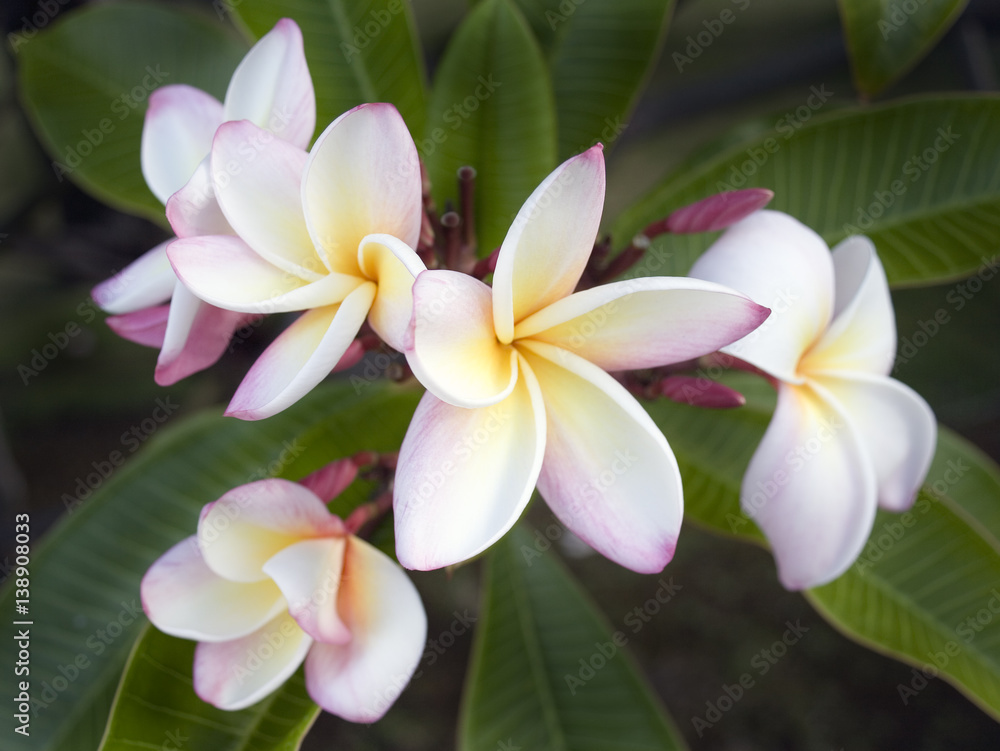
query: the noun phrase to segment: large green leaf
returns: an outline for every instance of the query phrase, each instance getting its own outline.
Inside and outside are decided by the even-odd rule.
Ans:
[[[914,0],[908,3],[895,0],[838,0],[856,85],[860,92],[870,95],[877,94],[917,64],[957,19],[969,0]]]
[[[476,227],[480,254],[487,254],[500,244],[522,203],[556,165],[556,125],[554,101],[548,71],[538,45],[525,20],[509,0],[487,0],[474,8],[452,38],[435,78],[424,137],[418,141],[418,150],[426,162],[439,208],[448,199],[456,200],[456,170],[468,164],[476,169]]]
[[[135,645],[126,665],[100,751],[128,751],[135,748],[176,749],[210,749],[214,751],[295,751],[320,710],[305,691],[303,671],[299,670],[282,688],[251,707],[237,712],[220,710],[205,704],[194,692],[191,672],[196,642],[169,637],[148,625]]]
[[[269,475],[300,477],[329,461],[362,450],[397,451],[420,392],[374,382],[354,386],[344,381],[320,388],[283,413],[260,423],[223,418],[215,410],[159,430],[136,456],[119,469],[122,451],[94,463],[94,477],[80,480],[100,488],[80,504],[69,503],[72,513],[31,552],[31,694],[35,702],[30,736],[19,743],[22,749],[61,751],[94,751],[101,739],[125,658],[144,621],[138,601],[139,580],[151,563],[177,541],[194,532],[201,507],[234,486]],[[2,650],[6,664],[14,665],[12,627],[8,618]],[[4,612],[13,613],[15,605],[11,580],[0,599]],[[242,715],[245,734],[257,714]],[[271,706],[295,709],[294,702],[282,700]],[[176,727],[164,718],[161,734]],[[288,714],[284,721],[299,721]],[[104,482],[99,473],[111,475]]]
[[[303,30],[305,50],[317,97],[317,134],[343,112],[364,102],[390,102],[397,107],[415,138],[422,132],[425,115],[425,73],[410,2],[401,0],[216,0],[215,6],[223,11],[233,8],[255,37],[266,34],[283,16],[293,18]]]
[[[464,751],[494,751],[498,748],[534,748],[567,751],[587,749],[679,749],[685,745],[625,650],[629,635],[612,627],[550,549],[551,542],[538,532],[535,537],[519,525],[492,549],[487,566],[485,591],[464,698],[458,745]],[[665,598],[673,594],[663,589]]]
[[[672,0],[619,0],[615,2],[573,2],[569,0],[516,0],[542,45],[550,64],[556,103],[560,160],[587,149],[598,140],[609,146],[623,132],[646,79],[656,62],[673,4]]]
[[[1000,719],[1000,560],[1000,471],[990,459],[948,430],[941,428],[936,455],[926,482],[912,510],[904,514],[878,513],[867,547],[851,569],[832,583],[805,593],[817,610],[849,637],[872,648],[941,675],[987,711]],[[749,406],[730,412],[700,412],[690,407],[659,402],[646,405],[675,450],[684,477],[687,516],[717,530],[758,542],[763,541],[755,525],[740,511],[738,499],[741,477],[768,421],[772,399],[743,377],[728,382],[745,390]],[[915,672],[910,691],[923,685]],[[901,699],[913,696],[901,688]]]
[[[223,98],[232,72],[248,48],[245,42],[208,17],[158,4],[120,3],[94,6],[69,14],[32,39],[22,40],[17,50],[21,91],[26,108],[53,160],[53,168],[60,180],[68,177],[103,201],[121,209],[164,221],[163,207],[146,186],[140,167],[140,139],[149,92],[163,85],[186,83]]]
[[[796,111],[777,120],[774,129],[675,173],[615,222],[614,235],[620,243],[678,207],[720,191],[756,186],[776,191],[771,207],[793,215],[820,233],[832,245],[851,233],[864,233],[874,240],[893,286],[930,284],[971,274],[1000,249],[1000,131],[994,125],[1000,118],[1000,98],[993,96],[961,96],[915,100],[822,115],[816,114],[828,92],[816,87]],[[652,253],[663,260],[657,273],[684,274],[713,238],[701,234],[657,239]]]

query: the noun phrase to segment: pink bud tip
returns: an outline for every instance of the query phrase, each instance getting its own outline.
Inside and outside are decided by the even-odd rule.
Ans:
[[[723,229],[768,205],[774,194],[771,190],[760,188],[750,188],[717,194],[675,211],[669,216],[666,222],[668,231],[678,234],[684,234],[715,231]]]
[[[700,407],[714,409],[729,409],[742,406],[747,402],[742,394],[727,386],[705,378],[679,375],[674,375],[666,378],[660,383],[660,393],[665,397],[673,401]]]
[[[338,363],[333,367],[333,372],[344,370],[351,367],[361,361],[365,353],[365,347],[363,341],[356,339],[350,343]]]
[[[332,462],[300,480],[299,483],[314,493],[324,502],[328,502],[335,498],[353,482],[357,475],[358,466],[352,457]]]

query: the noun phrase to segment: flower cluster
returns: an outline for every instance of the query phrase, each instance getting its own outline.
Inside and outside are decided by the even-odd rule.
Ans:
[[[417,149],[401,117],[390,104],[364,104],[339,116],[306,151],[315,126],[315,105],[298,27],[284,19],[252,49],[234,75],[224,105],[188,86],[167,86],[152,95],[142,145],[143,172],[177,235],[95,290],[95,299],[116,316],[108,322],[126,338],[161,347],[156,380],[167,384],[216,362],[234,328],[254,315],[302,311],[250,369],[226,413],[244,419],[265,419],[294,403],[338,367],[358,362],[363,324],[405,358],[426,390],[401,445],[393,488],[396,555],[406,569],[429,570],[461,563],[485,551],[515,525],[536,489],[566,527],[607,558],[640,573],[660,572],[674,554],[683,516],[683,483],[672,448],[618,372],[639,370],[671,373],[720,350],[770,378],[778,390],[778,407],[743,481],[742,504],[772,542],[784,586],[795,589],[823,584],[843,572],[863,548],[878,504],[898,511],[910,504],[929,466],[935,440],[934,417],[920,396],[889,377],[896,336],[886,280],[873,246],[866,238],[850,238],[832,252],[814,232],[786,215],[761,210],[766,190],[714,197],[676,212],[646,233],[727,230],[685,277],[646,277],[603,283],[644,251],[644,237],[594,276],[594,252],[605,198],[604,154],[599,144],[561,164],[528,197],[489,264],[434,263],[420,244],[429,227]],[[229,710],[245,707],[272,691],[304,662],[308,692],[323,708],[354,721],[373,721],[387,708],[375,700],[385,682],[413,675],[427,623],[416,590],[402,570],[327,511],[320,493],[285,480],[264,480],[237,488],[203,510],[196,535],[168,550],[143,579],[143,603],[153,623],[168,633],[198,640],[194,689],[207,701]],[[254,671],[240,661],[266,643],[274,655]],[[349,468],[323,487],[338,492],[354,477]],[[737,404],[720,385],[711,400]]]

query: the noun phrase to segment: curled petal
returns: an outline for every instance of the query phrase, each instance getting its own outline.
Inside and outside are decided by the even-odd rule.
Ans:
[[[508,396],[514,388],[518,377],[517,354],[513,348],[499,343],[494,332],[491,293],[488,286],[466,274],[443,270],[422,272],[413,286],[412,346],[408,349],[408,362],[419,381],[440,399],[456,406],[470,408],[495,404]]]
[[[710,232],[724,229],[766,206],[774,196],[773,191],[762,188],[749,188],[741,190],[729,191],[710,196],[695,203],[674,211],[667,219],[666,224],[668,231],[676,234]]]
[[[91,294],[96,304],[108,313],[117,314],[129,313],[160,304],[170,299],[176,284],[177,278],[170,265],[167,255],[167,247],[170,241],[166,241],[149,250],[118,273],[94,287]]]
[[[141,597],[144,611],[156,627],[163,632],[182,638],[213,642],[237,639],[252,633],[262,627],[286,609],[286,604],[278,587],[268,580],[251,583],[233,582],[218,575],[208,567],[200,553],[196,537],[190,537],[173,546],[149,568],[141,583]]]
[[[283,549],[265,563],[264,572],[276,583],[288,604],[289,612],[303,630],[312,638],[323,643],[342,644],[351,640],[351,632],[338,615],[337,595],[340,588],[347,537],[329,537],[301,541]]]
[[[765,533],[774,551],[780,580],[787,589],[797,590],[825,584],[843,573],[859,555],[872,528],[876,507],[876,475],[855,427],[840,407],[826,394],[807,385],[795,386],[780,384],[773,418],[744,475],[741,492],[742,509]]]
[[[529,502],[541,467],[545,443],[545,412],[535,377],[522,361],[516,387],[506,399],[490,407],[466,409],[444,403],[428,392],[420,401],[400,450],[394,492],[396,551],[399,562],[409,569],[430,570],[459,563],[484,551],[511,528]]]
[[[521,344],[530,367],[537,377],[543,394],[547,418],[547,434],[544,463],[538,482],[539,491],[562,523],[601,554],[638,573],[658,573],[673,557],[683,512],[683,493],[677,461],[661,432],[636,400],[611,376],[585,360],[550,345],[529,341]]]
[[[860,435],[877,477],[879,502],[882,507],[894,511],[903,511],[911,506],[928,472],[936,449],[937,425],[933,412],[925,400],[910,388],[894,379],[857,372],[829,372],[815,377],[850,416]]]
[[[299,483],[318,496],[323,502],[328,502],[340,495],[346,488],[352,484],[357,476],[359,466],[352,457],[332,462],[298,481]]]
[[[342,304],[312,309],[303,314],[278,337],[257,360],[239,387],[227,409],[226,414],[248,420],[262,419],[278,413],[300,399],[330,374],[352,343],[367,315],[375,294],[375,284],[364,283],[346,297]]]
[[[341,115],[319,137],[311,151],[304,178],[302,195],[309,231],[327,266],[333,271],[351,274],[357,273],[357,256],[360,243],[369,234],[386,234],[394,236],[410,247],[415,248],[419,237],[422,213],[422,185],[416,148],[403,119],[391,104],[363,104]]]
[[[690,276],[727,285],[745,294],[757,303],[771,308],[771,314],[761,326],[739,341],[723,350],[786,382],[801,383],[797,367],[802,356],[820,337],[830,323],[834,302],[833,264],[826,244],[816,233],[790,216],[763,209],[731,226],[698,260],[691,269]]]
[[[896,325],[887,279],[872,242],[866,237],[854,236],[840,243],[833,251],[836,288],[836,301],[833,321],[819,342],[807,353],[800,367],[803,372],[819,370],[845,370],[860,371],[885,376],[891,371],[896,348]]]
[[[165,337],[170,305],[161,305],[107,318],[106,323],[115,333],[127,340],[146,346],[158,348],[162,346]]]
[[[165,204],[172,194],[181,189],[189,180],[202,160],[208,155],[215,131],[224,120],[222,104],[206,92],[188,85],[167,85],[150,93],[142,134],[140,155],[142,172],[147,184],[158,199]]]
[[[368,278],[377,282],[378,290],[368,318],[372,328],[389,346],[399,351],[404,351],[413,309],[412,287],[416,276],[426,269],[416,252],[400,240],[390,235],[380,234],[364,237],[358,251],[358,262],[361,272]]]
[[[582,291],[561,299],[515,326],[515,336],[519,339],[526,337],[553,344],[576,354],[609,371],[655,367],[693,359],[712,352],[745,336],[767,318],[768,310],[732,289],[697,279],[665,277],[647,277],[612,283]]]
[[[201,699],[223,710],[238,710],[251,706],[279,688],[302,664],[313,642],[287,613],[283,613],[252,634],[230,641],[198,644],[195,652],[194,669],[194,690]]]
[[[300,540],[344,534],[342,522],[328,512],[324,503],[310,491],[297,483],[281,479],[272,478],[246,484],[233,489],[203,509],[198,528],[198,542],[206,564],[218,575],[237,582],[252,582],[266,579],[263,565],[279,551]]]
[[[598,144],[556,168],[536,189],[521,208],[505,238],[499,253],[494,274],[494,314],[497,336],[503,344],[513,340],[515,323],[572,293],[580,278],[593,249],[602,214],[605,192],[605,173],[602,146]]]
[[[418,592],[406,574],[389,558],[366,542],[352,536],[348,541],[338,605],[352,634],[352,640],[342,645],[315,644],[306,661],[306,686],[310,695],[323,709],[353,722],[374,722],[383,715],[402,691],[418,665],[426,643],[426,617]]]
[[[237,68],[232,77],[225,98],[225,120],[248,120],[302,149],[306,149],[315,129],[316,119],[315,95],[305,56],[301,31],[294,20],[283,18],[256,43]]]
[[[185,185],[170,197],[166,204],[166,216],[178,237],[194,237],[202,235],[220,235],[235,234],[232,228],[222,212],[217,200],[211,174],[211,158],[207,155],[198,166],[191,178]]]

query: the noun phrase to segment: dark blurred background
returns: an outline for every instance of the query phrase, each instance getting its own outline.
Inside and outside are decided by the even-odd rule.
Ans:
[[[171,419],[227,401],[251,363],[286,322],[274,316],[212,368],[164,390],[152,382],[156,352],[115,337],[89,302],[90,288],[168,236],[160,226],[112,210],[55,175],[19,104],[15,56],[6,45],[0,67],[0,518],[30,509],[34,532],[54,522],[65,509],[60,496],[73,492],[75,480],[121,444],[121,435],[150,415],[157,398],[169,397],[181,407]],[[801,597],[779,587],[769,553],[708,534],[688,523],[675,559],[666,571],[684,590],[630,641],[630,647],[693,749],[919,750],[1000,748],[1000,725],[939,679],[903,705],[896,686],[910,683],[913,669],[855,645],[826,624]],[[799,104],[810,86],[826,85],[836,105],[856,103],[834,0],[753,0],[721,45],[680,76],[670,57],[722,2],[679,2],[661,59],[643,99],[609,157],[608,223],[692,152],[739,123],[774,118]],[[1000,459],[1000,361],[996,335],[1000,321],[1000,280],[995,278],[956,315],[946,331],[894,374],[926,396],[941,421]],[[304,749],[395,749],[411,751],[452,748],[461,689],[471,638],[467,632],[416,680],[385,720],[373,726],[354,726],[324,714],[305,744]],[[1000,68],[1000,1],[975,0],[927,59],[882,98],[945,90],[996,90]],[[658,577],[640,577],[572,547],[563,552],[613,624],[656,592]],[[690,721],[749,669],[752,657],[781,637],[789,619],[809,628],[808,635],[701,738]],[[440,572],[415,577],[429,609],[431,637],[450,628],[456,610],[477,612],[479,566],[471,564],[450,577]],[[416,0],[414,5],[431,72],[447,38],[467,8],[463,0]],[[895,293],[900,336],[934,315],[953,285]],[[72,323],[79,327],[60,354],[32,377],[17,368]],[[3,0],[3,34],[20,30],[39,5],[25,0]],[[530,512],[541,527],[552,522],[543,505]],[[3,523],[0,548],[10,550],[12,524]],[[70,0],[62,6],[55,21],[87,2]],[[190,1],[212,15],[210,3]]]

